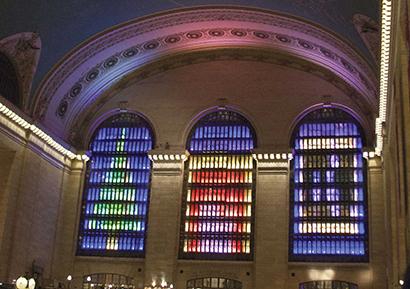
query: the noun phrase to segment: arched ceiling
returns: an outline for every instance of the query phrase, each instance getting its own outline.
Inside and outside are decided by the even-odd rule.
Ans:
[[[130,78],[137,81],[173,68],[203,61],[214,61],[226,58],[273,63],[308,72],[322,78],[340,89],[356,103],[366,117],[370,117],[377,109],[377,78],[371,64],[356,47],[339,35],[315,23],[281,13],[272,11],[232,6],[228,7],[207,7],[192,9],[180,9],[142,19],[133,20],[100,33],[86,41],[66,55],[47,75],[36,92],[32,107],[35,118],[42,121],[45,126],[63,139],[70,139],[69,134],[82,118],[87,117],[90,107],[104,100],[113,90],[120,90]]]
[[[123,0],[119,1],[101,0],[75,0],[65,1],[43,0],[41,1],[2,1],[0,12],[0,39],[23,32],[32,32],[38,29],[43,43],[41,56],[34,82],[32,94],[51,68],[70,51],[94,35],[121,23],[152,14],[179,8],[189,8],[202,5],[235,5],[267,9],[286,13],[311,20],[326,27],[345,38],[360,50],[372,62],[372,57],[351,21],[355,14],[365,14],[377,22],[379,18],[379,1],[373,0],[346,0],[342,1],[334,0],[280,0],[275,1],[269,0],[177,0]]]

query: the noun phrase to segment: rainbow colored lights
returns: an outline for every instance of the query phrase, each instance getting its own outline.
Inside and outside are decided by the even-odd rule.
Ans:
[[[152,148],[151,134],[146,123],[138,116],[123,114],[106,121],[98,131],[90,144],[90,150],[92,154],[91,161],[87,170],[87,177],[84,196],[78,254],[83,255],[125,256],[124,251],[128,256],[143,256],[144,251],[147,217],[147,209],[149,197],[150,171],[151,163],[145,151]]]
[[[366,262],[368,257],[367,209],[365,175],[365,161],[362,150],[362,138],[357,125],[351,116],[340,110],[326,108],[312,113],[304,118],[301,122],[306,122],[298,127],[294,141],[294,159],[292,163],[290,235],[290,261]]]
[[[235,113],[226,111],[213,113],[200,120],[193,131],[187,145],[191,154],[187,163],[183,207],[185,212],[182,217],[181,232],[180,258],[189,259],[252,260],[252,250],[254,217],[254,161],[249,151],[255,146],[250,126],[247,121]]]

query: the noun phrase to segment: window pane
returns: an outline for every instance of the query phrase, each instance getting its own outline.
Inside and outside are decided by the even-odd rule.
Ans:
[[[187,141],[187,146],[191,155],[186,163],[185,174],[185,183],[182,204],[184,211],[181,222],[180,258],[189,259],[251,260],[254,225],[254,186],[255,166],[250,150],[254,148],[255,141],[253,128],[247,120],[238,114],[227,111],[220,111],[207,115],[194,126]]]
[[[187,281],[187,289],[195,288],[196,289],[222,288],[239,289],[243,288],[242,287],[242,283],[241,282],[229,279],[221,278],[197,278],[199,279],[191,280]]]
[[[337,281],[327,280],[325,281],[312,281],[300,284],[300,289],[350,289],[357,289],[357,285],[352,283]]]
[[[150,183],[150,172],[151,162],[145,152],[153,147],[152,131],[148,123],[139,116],[131,114],[119,114],[103,122],[95,132],[89,145],[89,149],[92,154],[90,161],[87,165],[86,179],[84,188],[78,248],[76,254],[83,255],[117,256],[132,257],[143,257],[145,250],[146,225],[148,216],[147,210],[148,206]]]
[[[294,147],[294,157],[291,163],[290,206],[290,234],[289,255],[290,261],[363,262],[368,262],[368,239],[366,161],[363,157],[363,143],[365,139],[359,124],[352,116],[341,110],[330,108],[315,110],[303,118],[298,125],[293,134],[292,143]]]

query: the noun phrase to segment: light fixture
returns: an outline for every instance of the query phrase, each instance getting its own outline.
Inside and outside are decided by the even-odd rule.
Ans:
[[[399,283],[402,287],[404,284],[404,280],[399,280]]]
[[[386,120],[387,96],[388,91],[389,73],[390,47],[391,16],[392,2],[391,0],[382,0],[382,15],[381,38],[381,52],[380,69],[380,73],[379,112],[379,116],[376,120],[376,134],[377,138],[376,145],[376,154],[380,155],[383,147],[383,136],[382,125]]]
[[[147,286],[143,288],[145,289],[163,289],[168,288],[172,289],[174,288],[173,284],[170,284],[164,280],[163,280],[160,285],[158,284],[154,281],[152,282],[151,286]]]
[[[57,142],[50,136],[33,124],[31,124],[9,109],[5,105],[0,102],[0,112],[6,116],[12,121],[23,128],[31,131],[41,139],[48,145],[54,149],[58,152],[69,157],[70,159],[74,159],[79,158],[79,160],[84,159],[82,160],[88,161],[88,156],[84,155],[77,155],[65,148]]]
[[[72,276],[70,275],[67,276],[68,285],[68,289],[70,289],[70,285],[72,278]]]
[[[26,276],[22,276],[17,279],[15,284],[17,289],[34,289],[36,285],[35,279],[33,278],[27,279],[27,277]]]

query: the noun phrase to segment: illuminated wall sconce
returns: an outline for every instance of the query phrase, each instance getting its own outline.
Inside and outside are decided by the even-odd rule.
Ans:
[[[17,289],[34,289],[36,285],[36,282],[34,278],[27,279],[27,277],[25,276],[20,276],[16,281],[15,285]]]

